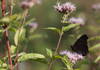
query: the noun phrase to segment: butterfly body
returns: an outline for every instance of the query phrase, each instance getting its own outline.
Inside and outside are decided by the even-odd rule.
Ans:
[[[88,50],[87,39],[88,39],[87,35],[82,35],[75,43],[72,47],[71,45],[71,49],[75,52],[84,56],[88,54],[89,51]]]

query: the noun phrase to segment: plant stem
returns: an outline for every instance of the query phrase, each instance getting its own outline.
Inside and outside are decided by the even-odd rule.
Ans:
[[[58,51],[60,47],[61,40],[63,35],[63,28],[62,26],[61,32],[59,36],[60,36],[58,41],[56,49],[54,53],[55,56]]]
[[[10,43],[8,37],[8,33],[7,29],[4,33],[4,37],[6,41],[6,47],[8,51],[8,59],[10,66],[10,70],[13,70],[13,68],[11,56],[10,47]]]
[[[13,7],[13,0],[9,0],[9,15],[12,15]]]
[[[61,40],[63,35],[63,28],[62,26],[61,33],[58,35],[60,36],[58,41],[56,49],[54,53],[54,55],[56,55],[60,47]],[[51,60],[50,64],[49,65],[48,70],[51,70],[53,65],[54,60]]]
[[[21,31],[21,27],[22,29],[24,22],[25,24],[26,17],[28,13],[28,9],[26,10],[25,10],[23,14],[23,18],[21,24],[20,28],[19,26],[19,31]],[[19,50],[19,46],[17,44],[16,56],[14,62],[16,63],[16,67],[17,69],[15,70],[18,70],[19,66],[18,65],[18,56]],[[20,35],[20,32],[19,33]]]
[[[8,61],[10,65],[10,68],[8,69],[13,70],[13,68],[11,56],[10,47],[10,43],[8,35],[8,30],[5,30],[3,35],[6,42],[6,47],[8,51]],[[1,0],[1,5],[2,13],[2,17],[4,17],[6,12],[6,0]],[[3,24],[3,28],[6,29],[7,27],[6,23],[4,26]]]
[[[1,4],[2,16],[4,17],[5,16],[6,8],[6,0],[1,0]]]

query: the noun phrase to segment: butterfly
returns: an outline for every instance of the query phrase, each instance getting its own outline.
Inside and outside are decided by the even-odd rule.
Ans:
[[[86,56],[88,53],[89,52],[87,43],[88,37],[85,33],[84,35],[83,35],[77,40],[73,46],[71,46],[72,51],[76,52],[77,53],[83,55],[81,56]]]

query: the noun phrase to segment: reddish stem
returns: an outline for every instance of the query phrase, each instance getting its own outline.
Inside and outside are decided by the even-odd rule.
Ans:
[[[1,0],[1,6],[2,12],[2,16],[5,16],[6,8],[6,0]]]
[[[13,68],[11,56],[10,47],[10,43],[8,37],[8,33],[7,29],[4,33],[4,37],[6,42],[6,47],[8,51],[8,59],[10,66],[10,70],[13,70]],[[6,25],[5,24],[5,26],[6,26]],[[4,29],[5,29],[5,28],[4,27]]]
[[[4,38],[6,42],[6,47],[8,51],[8,59],[10,66],[10,70],[13,70],[13,68],[11,56],[10,47],[10,43],[8,37],[8,31],[6,30],[4,32]],[[4,18],[6,11],[6,0],[1,0],[1,3],[2,15]],[[7,25],[4,25],[3,27],[5,30],[7,27]]]

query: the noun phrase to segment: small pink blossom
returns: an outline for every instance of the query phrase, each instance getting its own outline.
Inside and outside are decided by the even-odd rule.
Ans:
[[[83,18],[77,18],[73,17],[68,20],[70,23],[83,25],[85,24],[85,22]]]
[[[24,9],[29,9],[30,8],[36,4],[40,4],[41,2],[41,0],[23,0],[21,3],[21,7]]]
[[[64,4],[56,3],[58,4],[54,6],[55,9],[61,13],[67,13],[75,11],[76,9],[75,5],[70,2],[65,2],[67,3],[62,3]]]
[[[94,10],[100,10],[100,3],[96,3],[98,4],[93,4],[92,7]]]
[[[67,50],[60,52],[61,55],[65,55],[68,56],[68,57],[73,64],[74,62],[74,64],[79,60],[83,59],[83,56],[80,54],[74,52],[66,51]]]

